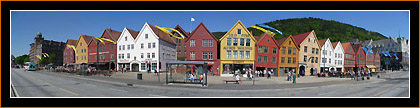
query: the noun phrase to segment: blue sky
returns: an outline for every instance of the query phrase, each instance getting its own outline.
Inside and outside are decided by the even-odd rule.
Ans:
[[[99,38],[105,28],[110,28],[118,31],[122,31],[124,27],[139,31],[145,22],[155,25],[172,28],[179,24],[186,32],[190,31],[190,18],[192,17],[196,20],[192,24],[192,30],[202,21],[211,32],[228,31],[238,19],[248,27],[258,24],[282,19],[312,17],[329,20],[333,20],[363,28],[372,31],[378,32],[386,36],[398,37],[399,34],[408,39],[409,35],[409,11],[11,11],[11,53],[16,57],[25,54],[29,54],[29,44],[33,42],[37,32],[41,32],[46,40],[65,41],[69,39],[77,40],[80,34],[91,35]]]

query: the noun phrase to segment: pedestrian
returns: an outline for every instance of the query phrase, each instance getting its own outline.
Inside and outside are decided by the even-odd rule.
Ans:
[[[237,82],[238,84],[240,79],[238,74],[236,74],[235,79]]]
[[[271,77],[271,71],[267,71],[267,79],[270,79]]]
[[[252,74],[250,70],[248,71],[247,72],[247,76],[249,80],[252,80],[252,76],[251,78]]]
[[[288,73],[287,77],[287,81],[291,81],[291,72],[289,71],[287,71],[287,75]]]
[[[158,72],[157,74],[157,68],[154,69],[155,76],[157,76]]]
[[[357,74],[357,80],[358,82],[361,75],[360,71],[358,71]]]
[[[263,72],[262,78],[263,76],[264,78],[265,74],[267,74],[267,71],[266,68]]]

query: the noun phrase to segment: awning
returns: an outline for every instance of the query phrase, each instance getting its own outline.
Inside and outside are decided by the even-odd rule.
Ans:
[[[377,68],[373,65],[366,65],[367,68]]]

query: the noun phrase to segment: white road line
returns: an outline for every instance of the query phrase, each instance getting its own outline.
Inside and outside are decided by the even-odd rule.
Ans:
[[[111,88],[109,90],[117,91],[122,92],[127,92],[129,91],[122,90]]]
[[[149,96],[160,97],[169,97],[167,96],[159,95],[149,94]]]
[[[12,82],[11,85],[11,90],[14,90],[10,92],[14,92],[14,93],[16,97],[20,97],[16,89],[16,88]]]

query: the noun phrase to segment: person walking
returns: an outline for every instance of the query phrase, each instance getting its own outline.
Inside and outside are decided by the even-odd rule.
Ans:
[[[267,71],[267,79],[270,79],[271,77],[271,71]]]
[[[287,76],[287,81],[291,81],[291,73],[292,72],[288,71],[287,72],[288,76],[287,74],[288,78]]]

